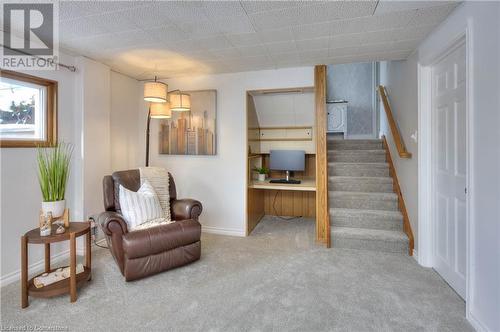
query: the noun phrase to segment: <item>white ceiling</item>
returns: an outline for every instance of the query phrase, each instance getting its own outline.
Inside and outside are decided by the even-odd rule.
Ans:
[[[233,72],[312,65],[399,59],[404,59],[413,51],[428,33],[444,20],[458,3],[447,1],[373,1],[183,1],[108,1],[60,2],[60,40],[61,48],[71,53],[84,55],[106,64],[115,70],[138,79],[147,79],[156,75],[162,78],[195,74]]]

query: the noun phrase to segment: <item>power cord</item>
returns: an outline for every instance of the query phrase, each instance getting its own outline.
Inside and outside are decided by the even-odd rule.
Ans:
[[[283,220],[290,221],[296,219],[303,217],[302,216],[298,216],[286,217],[279,216],[275,206],[276,200],[279,193],[282,193],[282,191],[277,190],[274,197],[272,206],[276,217]]]
[[[96,240],[97,237],[98,227],[94,217],[89,217],[89,220],[91,224],[91,234],[93,242],[94,245],[100,248],[107,249],[109,249],[109,247],[98,244]]]

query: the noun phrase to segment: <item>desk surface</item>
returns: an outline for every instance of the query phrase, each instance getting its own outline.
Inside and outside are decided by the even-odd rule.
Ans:
[[[248,188],[258,189],[277,190],[282,190],[303,191],[316,191],[316,183],[315,179],[301,179],[301,184],[292,184],[272,183],[268,182],[272,179],[267,179],[261,182],[262,181],[253,180],[249,183]]]

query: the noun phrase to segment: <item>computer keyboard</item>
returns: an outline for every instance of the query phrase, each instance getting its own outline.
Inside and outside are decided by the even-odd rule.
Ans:
[[[270,183],[287,184],[300,184],[301,182],[300,180],[296,180],[290,179],[291,180],[282,179],[272,179],[274,180],[270,180]]]

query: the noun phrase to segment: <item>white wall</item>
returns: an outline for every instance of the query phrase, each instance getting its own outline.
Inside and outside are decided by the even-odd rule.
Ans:
[[[380,132],[386,136],[390,149],[391,154],[407,210],[415,241],[415,250],[418,252],[418,146],[416,141],[411,138],[411,135],[417,131],[418,125],[418,84],[417,69],[418,53],[414,52],[407,60],[399,61],[395,61],[381,62],[379,66],[380,70],[379,74],[380,84],[386,86],[394,117],[399,129],[403,140],[408,150],[412,155],[411,159],[400,158],[397,151],[392,134],[389,127],[385,111],[381,102],[380,105]]]
[[[138,113],[142,106],[140,99],[142,96],[142,84],[136,80],[121,74],[115,72],[111,72],[111,111],[110,118],[111,170],[116,171],[136,168],[144,163],[143,155],[139,153],[137,142],[136,142],[138,135],[144,135],[144,133],[139,133],[139,129],[137,123],[138,117]]]
[[[42,198],[37,179],[36,148],[1,148],[0,156],[1,207],[0,211],[1,243],[1,283],[17,280],[20,267],[20,236],[29,230],[38,226],[38,215],[41,204]],[[78,187],[80,183],[80,174],[74,170],[81,163],[79,151],[79,138],[74,126],[79,117],[76,101],[78,73],[74,73],[62,68],[57,71],[24,71],[25,73],[36,76],[58,81],[58,137],[60,141],[64,141],[75,145],[75,152],[73,156],[70,177],[67,189],[66,200],[71,213],[71,218],[81,218],[82,212],[75,203],[82,199]],[[29,264],[35,263],[43,259],[43,246],[30,246]],[[52,250],[52,254],[57,255],[68,248],[62,244],[54,244]],[[61,62],[71,65],[75,64],[75,58],[61,54]]]
[[[470,300],[467,304],[468,317],[476,328],[500,332],[500,179],[500,129],[500,2],[465,2],[452,13],[445,22],[429,35],[419,48],[419,64],[428,66],[435,56],[439,55],[449,44],[468,29],[469,33],[470,89],[469,102],[472,119],[470,124],[471,158],[471,168],[469,174],[472,181],[468,191],[471,195],[470,234],[470,245],[472,249],[469,291]]]
[[[214,231],[237,235],[245,235],[246,169],[246,91],[251,90],[308,86],[313,86],[313,68],[309,67],[297,68],[190,77],[168,80],[169,90],[179,89],[186,90],[217,89],[217,156],[171,156],[158,154],[158,120],[152,120],[151,149],[151,166],[164,166],[172,173],[175,179],[179,197],[191,197],[201,201],[204,208],[200,220],[204,227],[205,231]],[[140,154],[144,154],[144,140],[143,136],[147,111],[145,103],[139,117],[141,128],[140,135],[137,141]]]
[[[307,153],[315,153],[316,149],[314,128],[315,122],[314,93],[312,92],[277,94],[258,94],[253,97],[254,102],[260,128],[261,127],[308,126],[312,126],[311,140],[299,141],[261,141],[259,145],[259,151],[263,153],[268,153],[273,149],[294,149],[303,150]]]
[[[77,72],[71,72],[63,68],[57,71],[25,71],[29,74],[58,81],[58,140],[74,144],[74,149],[66,198],[72,222],[84,220],[89,214],[102,210],[102,176],[109,171],[108,165],[110,157],[105,155],[109,152],[109,118],[110,109],[109,68],[103,65],[81,57],[77,58],[61,54],[61,63],[77,66]],[[0,153],[0,178],[1,196],[0,200],[1,260],[0,280],[2,285],[18,280],[20,272],[20,236],[29,230],[38,226],[38,215],[42,199],[38,184],[36,168],[36,148],[1,148]],[[32,272],[43,267],[43,246],[29,246],[29,265]],[[52,260],[63,258],[68,254],[68,243],[56,243],[51,246]]]
[[[103,202],[102,179],[104,175],[109,174],[111,170],[110,147],[110,120],[111,106],[110,73],[109,67],[89,59],[80,57],[77,64],[80,69],[80,85],[83,102],[78,106],[82,108],[83,140],[83,184],[84,194],[83,205],[84,219],[103,211]]]

